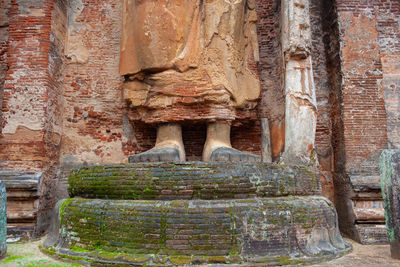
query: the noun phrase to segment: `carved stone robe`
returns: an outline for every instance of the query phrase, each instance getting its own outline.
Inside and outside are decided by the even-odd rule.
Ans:
[[[256,16],[254,0],[124,0],[123,15],[123,23],[120,60],[120,74],[126,77],[124,85],[124,98],[128,101],[134,112],[134,118],[149,123],[176,122],[183,121],[214,121],[219,120],[232,121],[239,117],[243,118],[250,115],[249,111],[254,108],[260,93],[260,86],[257,69],[258,53],[258,46],[256,28]]]

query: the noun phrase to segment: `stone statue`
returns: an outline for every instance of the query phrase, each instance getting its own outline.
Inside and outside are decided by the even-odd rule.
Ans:
[[[260,85],[256,64],[259,58],[256,25],[255,0],[124,0],[123,15],[123,23],[120,64],[120,74],[125,76],[124,97],[134,111],[135,120],[157,125],[157,138],[155,147],[148,151],[131,157],[131,161],[185,161],[185,153],[182,140],[181,123],[188,122],[207,122],[207,137],[203,151],[203,161],[259,161],[258,156],[241,152],[231,147],[230,138],[231,122],[236,119],[238,109],[244,114],[255,107],[260,94]]]

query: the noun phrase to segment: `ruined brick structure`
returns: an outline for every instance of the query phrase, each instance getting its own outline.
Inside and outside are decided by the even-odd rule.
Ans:
[[[155,143],[156,129],[143,123],[129,121],[129,112],[122,96],[123,79],[118,70],[120,52],[122,0],[0,0],[0,101],[1,105],[0,124],[0,178],[14,193],[9,205],[9,227],[14,226],[31,235],[40,235],[47,230],[50,212],[56,201],[67,196],[66,179],[71,168],[96,163],[125,163],[130,155],[149,150]],[[378,177],[378,155],[382,149],[400,147],[400,28],[400,2],[393,0],[310,0],[311,31],[311,54],[316,96],[317,117],[314,158],[318,159],[323,193],[336,203],[342,232],[361,242],[380,242],[385,240],[384,217]],[[262,91],[257,110],[246,120],[235,120],[231,135],[232,147],[259,155],[263,154],[263,144],[271,144],[271,160],[278,162],[284,154],[285,142],[285,91],[282,82],[285,65],[283,61],[281,34],[281,0],[256,0],[257,28],[260,57],[258,68]],[[200,160],[207,127],[200,123],[183,125],[183,136],[187,160]]]

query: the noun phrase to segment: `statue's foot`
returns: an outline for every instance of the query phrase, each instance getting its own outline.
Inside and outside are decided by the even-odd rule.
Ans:
[[[138,154],[129,156],[129,162],[131,163],[144,162],[174,162],[181,161],[179,151],[177,148],[169,147],[155,147],[145,152]]]
[[[185,152],[183,143],[182,138],[182,130],[180,124],[170,123],[166,123],[158,126],[157,131],[157,137],[155,147],[145,152],[135,155],[129,156],[129,163],[146,162],[176,162],[185,160]]]
[[[260,156],[259,156],[244,152],[242,152],[236,149],[228,147],[219,147],[212,152],[210,157],[210,161],[225,162],[257,162],[261,161],[261,160]]]

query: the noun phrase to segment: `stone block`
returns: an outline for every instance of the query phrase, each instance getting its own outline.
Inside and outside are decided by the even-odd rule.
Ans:
[[[387,231],[391,249],[391,254],[393,258],[400,259],[400,150],[385,150],[381,153],[380,160],[381,184],[384,205]]]
[[[29,239],[34,235],[37,218],[40,194],[39,189],[42,178],[42,172],[27,172],[15,170],[10,170],[4,169],[0,171],[0,177],[7,189],[7,205],[8,209],[7,218],[7,235],[14,240]]]

